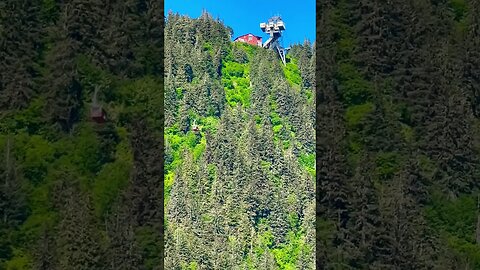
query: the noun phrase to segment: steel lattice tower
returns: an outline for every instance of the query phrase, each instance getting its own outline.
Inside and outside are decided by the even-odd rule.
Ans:
[[[286,30],[285,25],[280,16],[275,16],[270,18],[267,23],[260,23],[260,27],[262,31],[270,35],[270,37],[263,45],[264,48],[269,48],[277,51],[284,65],[286,65],[285,53],[286,51],[281,45],[279,41],[282,34],[282,31]]]

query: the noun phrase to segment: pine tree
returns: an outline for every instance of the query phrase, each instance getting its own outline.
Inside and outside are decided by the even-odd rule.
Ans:
[[[108,238],[108,247],[105,256],[108,262],[107,269],[130,269],[134,270],[138,269],[142,269],[142,257],[137,243],[136,242],[134,227],[134,220],[127,208],[128,205],[126,201],[119,200],[113,210],[108,216],[106,221],[106,231]]]
[[[33,97],[36,91],[36,85],[35,80],[38,76],[38,68],[33,62],[38,59],[39,39],[43,29],[39,27],[40,21],[39,17],[40,1],[32,0],[23,0],[21,1],[3,1],[0,6],[3,11],[0,17],[0,24],[3,25],[0,47],[0,81],[0,103],[3,108],[24,108]]]
[[[80,118],[80,113],[82,93],[82,87],[78,75],[78,69],[76,59],[79,53],[86,50],[93,35],[87,27],[83,27],[82,19],[79,15],[84,7],[82,2],[74,2],[67,4],[63,4],[62,8],[64,11],[58,22],[52,29],[52,38],[55,42],[53,47],[48,53],[45,60],[48,72],[45,77],[44,87],[47,94],[47,100],[49,105],[46,110],[49,119],[60,126],[65,131],[70,131],[73,126]]]
[[[479,37],[480,29],[480,22],[478,16],[474,16],[479,13],[480,7],[476,1],[469,1],[470,13],[469,11],[467,19],[468,31],[465,37],[463,52],[465,52],[463,57],[464,65],[464,75],[463,73],[465,89],[470,92],[470,101],[473,113],[477,119],[480,115],[479,107],[480,101],[480,83],[479,79],[480,69],[480,63],[478,62],[480,58],[480,52],[479,47],[480,41]]]
[[[413,193],[412,186],[420,179],[416,179],[414,175],[409,174],[408,170],[401,170],[385,189],[381,194],[380,201],[382,215],[381,216],[385,228],[389,228],[385,237],[386,243],[384,253],[378,256],[382,260],[386,260],[387,265],[391,265],[397,269],[414,269],[431,267],[434,262],[432,255],[434,251],[434,241],[427,229],[425,220],[415,200],[415,193]]]
[[[0,257],[0,263],[11,258],[12,254],[12,248],[15,243],[15,233],[28,216],[29,212],[25,194],[22,188],[22,177],[18,168],[13,141],[12,137],[7,137],[3,151],[3,161],[0,167],[0,233],[5,236],[0,240],[0,250],[2,251]]]
[[[48,227],[44,227],[41,236],[38,241],[37,247],[35,249],[33,253],[35,258],[34,263],[34,267],[33,265],[34,270],[44,270],[57,269],[56,262],[57,258],[55,252],[55,243],[52,233],[52,229]]]
[[[347,226],[349,231],[347,236],[348,240],[347,246],[352,260],[349,265],[360,268],[370,265],[377,259],[376,253],[378,250],[380,242],[380,231],[384,228],[379,219],[380,214],[376,190],[373,183],[373,179],[369,175],[373,174],[372,169],[373,165],[370,157],[364,156],[362,159],[363,164],[356,168],[355,174],[351,180],[351,190],[354,191],[351,195],[351,215]]]
[[[163,143],[153,131],[149,122],[139,114],[135,118],[139,120],[131,125],[132,133],[131,138],[131,143],[133,151],[133,170],[130,183],[124,194],[125,203],[128,207],[129,215],[133,220],[133,229],[137,236],[139,231],[154,231],[148,242],[149,247],[145,246],[140,247],[142,252],[142,264],[148,264],[151,269],[156,269],[163,266],[163,248],[161,245],[163,237],[162,225],[164,216],[163,201],[163,190],[161,178],[164,172],[161,155],[161,151]]]
[[[82,192],[77,181],[72,176],[67,173],[63,173],[59,181],[55,191],[59,196],[58,206],[61,217],[58,227],[58,235],[56,238],[56,253],[58,257],[58,267],[61,269],[95,269],[102,268],[103,262],[101,259],[100,246],[98,245],[99,237],[96,230],[97,225],[93,215],[93,210],[90,204],[90,200],[86,194]]]
[[[132,0],[127,1],[112,1],[110,8],[111,17],[109,16],[110,20],[102,30],[103,39],[101,44],[105,55],[105,63],[114,74],[124,77],[132,77],[139,74],[140,68],[138,61],[138,56],[135,49],[134,44],[140,44],[143,40],[143,32],[142,17],[144,10],[141,9],[145,7],[144,1]],[[116,40],[113,44],[109,41]]]

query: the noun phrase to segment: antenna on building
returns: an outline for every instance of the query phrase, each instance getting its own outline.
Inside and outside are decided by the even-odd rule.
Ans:
[[[276,50],[282,61],[285,66],[286,64],[285,53],[286,53],[285,49],[280,45],[280,39],[282,35],[282,31],[286,31],[285,25],[283,21],[279,15],[275,15],[268,20],[267,23],[260,23],[260,27],[262,31],[270,35],[270,37],[263,45],[263,47],[269,49]]]

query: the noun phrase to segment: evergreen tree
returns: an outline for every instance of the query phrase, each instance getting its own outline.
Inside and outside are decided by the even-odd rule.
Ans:
[[[0,216],[0,231],[3,236],[0,242],[0,250],[2,251],[0,257],[0,266],[5,261],[11,258],[13,252],[12,248],[16,240],[16,232],[21,224],[25,221],[29,213],[24,191],[22,188],[22,178],[16,161],[14,144],[12,138],[8,137],[2,152],[4,157],[1,165],[0,166]]]
[[[95,221],[90,203],[90,199],[81,190],[78,182],[67,173],[58,176],[64,179],[60,179],[55,191],[59,196],[58,206],[61,218],[57,228],[59,233],[56,239],[56,250],[58,261],[58,267],[62,269],[95,269],[102,268],[103,262],[101,258],[100,247],[98,244],[99,238],[96,231],[97,225]]]
[[[33,97],[36,91],[36,84],[35,80],[39,75],[38,69],[34,61],[38,59],[38,50],[40,46],[39,38],[43,29],[36,26],[40,23],[39,12],[40,14],[40,1],[25,0],[23,1],[3,1],[0,6],[3,11],[0,18],[0,22],[3,26],[0,45],[0,76],[0,102],[4,108],[24,108]]]

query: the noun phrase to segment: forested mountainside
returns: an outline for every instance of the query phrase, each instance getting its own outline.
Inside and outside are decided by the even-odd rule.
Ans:
[[[163,6],[157,0],[129,0],[125,1],[75,0],[66,1],[40,0],[1,0],[0,8],[0,155],[0,269],[62,269],[158,269],[163,265],[161,225],[163,221],[162,155],[163,131]],[[107,123],[95,123],[90,118],[90,108],[95,87],[99,89],[98,100],[107,114]]]
[[[317,60],[317,188],[317,265],[322,269],[480,269],[480,225],[478,217],[479,160],[480,40],[480,2],[475,0],[445,0],[391,1],[371,0],[365,1],[325,0],[317,2],[318,33]]]
[[[231,29],[205,12],[197,19],[170,13],[165,27],[165,257],[165,269],[315,269],[315,221],[314,217],[315,207],[314,99],[315,93],[314,69],[315,61],[313,46],[307,43],[293,46],[289,55],[289,61],[285,67],[273,51],[242,43],[230,43]]]

